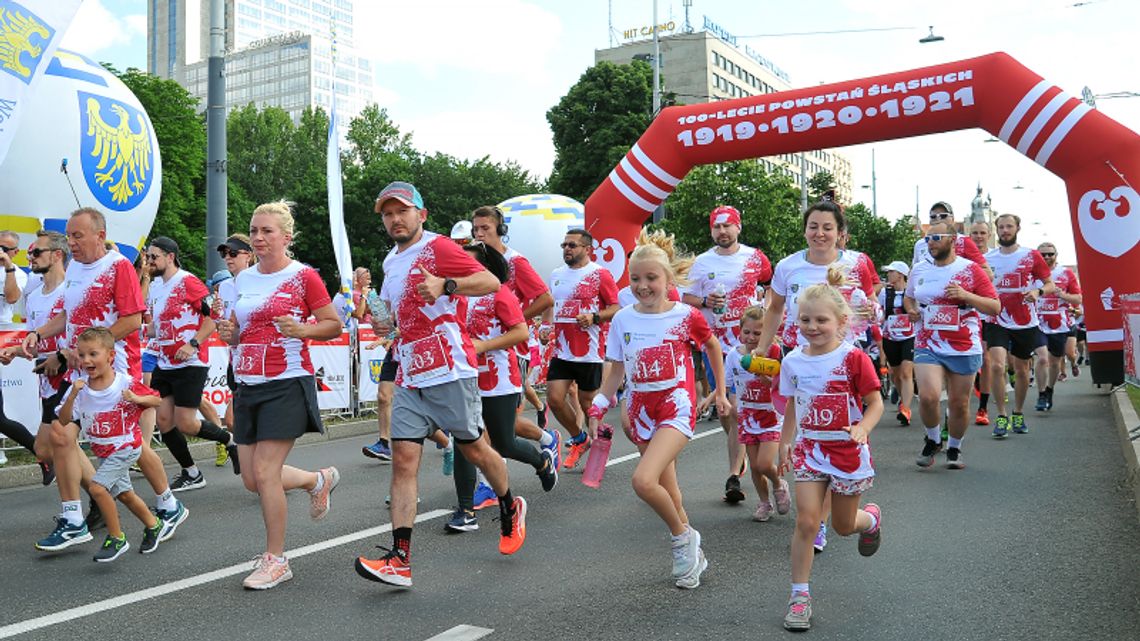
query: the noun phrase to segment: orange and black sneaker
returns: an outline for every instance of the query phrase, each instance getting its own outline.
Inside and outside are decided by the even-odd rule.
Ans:
[[[526,519],[527,503],[523,497],[513,497],[513,517],[508,517],[504,514],[500,516],[502,526],[499,550],[503,555],[510,555],[518,551],[526,540]]]
[[[976,415],[975,420],[975,425],[989,425],[990,422],[986,408],[979,408]]]
[[[400,587],[412,587],[412,580],[410,562],[396,551],[381,547],[380,549],[387,550],[386,554],[380,558],[375,560],[359,557],[355,560],[354,566],[357,573],[362,577],[366,579]]]
[[[578,444],[572,441],[567,441],[568,450],[563,461],[563,469],[571,469],[575,468],[579,460],[588,450],[590,446],[590,440],[588,436]]]
[[[898,410],[897,418],[901,425],[905,426],[909,426],[911,422],[912,412],[910,407],[903,405],[899,405]]]

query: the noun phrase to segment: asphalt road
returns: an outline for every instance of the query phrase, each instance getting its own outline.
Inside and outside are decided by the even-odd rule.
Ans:
[[[362,437],[297,448],[289,462],[308,468],[335,463],[343,474],[329,518],[318,524],[308,520],[306,495],[292,496],[288,541],[295,579],[268,592],[250,593],[240,587],[250,559],[262,550],[263,532],[257,502],[228,471],[207,465],[208,487],[182,495],[192,516],[154,555],[130,554],[110,565],[92,563],[93,542],[52,555],[36,552],[31,544],[50,530],[58,504],[54,487],[0,491],[0,638],[45,639],[394,639],[417,641],[451,631],[448,638],[527,639],[787,639],[781,624],[789,589],[792,514],[763,524],[750,521],[755,498],[733,508],[720,501],[725,475],[723,436],[715,432],[688,445],[679,466],[688,514],[703,536],[710,565],[697,591],[673,588],[666,529],[629,488],[636,458],[611,465],[600,491],[584,487],[577,472],[564,475],[555,491],[544,495],[530,469],[511,463],[515,491],[530,500],[527,543],[514,557],[499,556],[493,510],[480,513],[480,532],[444,535],[444,514],[454,503],[451,480],[439,474],[440,453],[428,448],[421,474],[422,516],[413,536],[414,588],[402,591],[362,580],[352,571],[352,558],[390,544],[384,500],[391,468],[360,456]],[[855,539],[834,537],[815,565],[812,584],[815,609],[811,639],[1126,639],[1140,633],[1140,521],[1123,485],[1125,470],[1107,399],[1080,379],[1059,386],[1056,407],[1047,417],[1030,412],[1030,434],[993,442],[984,428],[975,428],[964,445],[967,470],[918,469],[913,461],[922,443],[918,427],[900,428],[889,415],[871,437],[878,476],[869,496],[884,508],[883,547],[872,559],[858,556]],[[137,546],[141,528],[126,515],[128,537]],[[611,459],[633,452],[632,445],[619,441]],[[484,629],[467,637],[454,628],[463,625]]]

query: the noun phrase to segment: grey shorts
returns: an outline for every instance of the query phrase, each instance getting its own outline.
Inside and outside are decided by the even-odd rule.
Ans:
[[[450,433],[458,442],[473,442],[482,435],[481,420],[482,406],[477,379],[471,377],[425,388],[413,389],[396,386],[392,405],[391,436],[392,440],[409,440],[422,441],[438,428]]]
[[[116,497],[123,493],[133,489],[129,473],[131,465],[137,462],[141,454],[141,448],[124,448],[114,452],[109,456],[100,460],[100,464],[91,481],[109,490],[112,497]]]

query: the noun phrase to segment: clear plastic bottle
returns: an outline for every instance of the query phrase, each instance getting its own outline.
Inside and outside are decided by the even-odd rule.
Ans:
[[[582,477],[582,483],[595,489],[599,487],[604,475],[606,465],[612,444],[613,428],[607,424],[601,424],[598,429],[596,437],[591,444],[587,461]]]
[[[718,283],[713,293],[723,298],[727,295],[726,289],[722,283]],[[718,315],[725,313],[725,304],[723,301],[721,304],[714,307],[713,312]]]

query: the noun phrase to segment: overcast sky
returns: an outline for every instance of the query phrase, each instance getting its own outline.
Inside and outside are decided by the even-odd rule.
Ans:
[[[545,114],[593,62],[594,50],[610,46],[610,4],[618,43],[624,30],[652,23],[652,0],[409,0],[357,1],[356,45],[377,62],[377,99],[421,149],[473,159],[487,154],[496,160],[514,160],[540,177],[549,175],[554,153]],[[706,15],[788,72],[795,87],[860,78],[1003,51],[1076,97],[1086,85],[1096,94],[1140,90],[1140,52],[1131,44],[1140,18],[1140,3],[1129,0],[967,0],[931,2],[923,0],[820,0],[811,2],[714,0],[693,0],[692,22],[699,29]],[[1021,242],[1034,244],[1046,238],[1058,244],[1063,262],[1073,261],[1071,228],[1062,181],[1002,143],[985,143],[988,133],[972,130],[842,149],[854,163],[855,198],[870,205],[871,163],[871,148],[875,149],[879,213],[893,219],[915,212],[915,187],[923,214],[934,200],[949,200],[959,212],[967,212],[978,182],[991,194],[995,208],[1020,214],[1031,223],[1024,227]],[[142,0],[86,0],[64,45],[122,68],[146,66],[146,3]],[[1098,109],[1134,130],[1140,130],[1140,98],[1099,101]],[[685,22],[682,1],[658,0],[659,22]],[[816,31],[897,29],[832,35],[771,35]],[[919,45],[930,24],[946,41]]]

